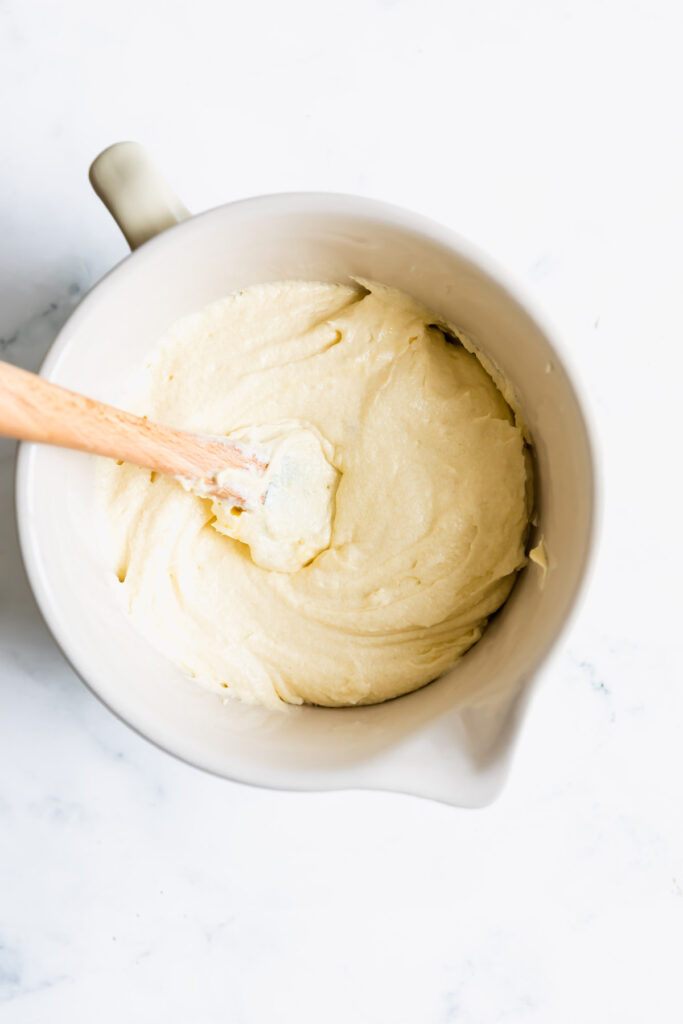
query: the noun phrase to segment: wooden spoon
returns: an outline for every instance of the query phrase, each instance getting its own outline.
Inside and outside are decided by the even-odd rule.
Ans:
[[[242,447],[211,437],[194,434],[160,425],[48,382],[39,376],[0,361],[0,433],[13,438],[75,449],[124,461],[167,475],[183,478],[204,495],[227,500],[245,508],[248,500],[229,485],[217,483],[216,475],[221,469],[232,468],[263,472],[268,466]]]

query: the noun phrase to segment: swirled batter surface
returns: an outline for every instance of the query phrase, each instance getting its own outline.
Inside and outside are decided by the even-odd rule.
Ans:
[[[527,520],[527,475],[522,432],[507,402],[476,356],[433,324],[437,318],[403,294],[373,283],[366,289],[318,283],[296,282],[258,286],[229,297],[176,324],[161,341],[148,369],[148,386],[136,409],[163,423],[199,432],[260,440],[294,429],[319,439],[330,466],[329,522],[317,536],[324,549],[296,571],[268,570],[268,548],[258,564],[239,536],[250,524],[234,528],[211,502],[185,490],[176,482],[128,465],[102,464],[99,484],[110,528],[111,562],[131,613],[142,631],[186,672],[222,694],[270,706],[283,702],[346,705],[378,702],[414,690],[440,675],[481,636],[490,615],[504,602],[523,563]]]

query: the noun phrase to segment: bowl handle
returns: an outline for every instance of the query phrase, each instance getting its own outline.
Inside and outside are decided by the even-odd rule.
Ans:
[[[156,167],[143,147],[136,142],[121,142],[108,147],[92,163],[89,173],[90,181],[96,193],[103,202],[119,226],[131,248],[135,249],[149,239],[190,216],[189,212],[178,198]]]

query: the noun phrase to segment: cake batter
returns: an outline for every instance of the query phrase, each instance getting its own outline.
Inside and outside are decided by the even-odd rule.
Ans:
[[[215,303],[175,325],[161,341],[148,368],[146,389],[134,410],[174,427],[262,444],[274,463],[276,450],[289,456],[277,471],[284,498],[287,481],[304,479],[305,502],[277,505],[277,487],[260,511],[239,511],[186,490],[175,481],[129,465],[102,462],[98,483],[109,526],[112,572],[134,620],[152,642],[199,682],[225,695],[268,706],[307,702],[331,706],[375,703],[414,690],[439,676],[481,636],[489,616],[503,604],[525,559],[529,490],[522,428],[496,383],[473,353],[435,324],[439,320],[406,295],[380,285],[353,286],[291,281],[254,287]]]

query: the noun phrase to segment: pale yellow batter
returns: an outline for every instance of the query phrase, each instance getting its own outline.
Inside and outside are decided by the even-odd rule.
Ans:
[[[405,295],[376,284],[364,288],[297,282],[255,287],[221,301],[175,325],[162,340],[149,368],[148,387],[136,410],[164,423],[194,431],[262,441],[295,433],[323,454],[314,528],[297,532],[298,515],[271,523],[265,536],[260,525],[187,491],[176,482],[127,465],[102,464],[99,481],[111,533],[112,564],[131,613],[143,632],[190,675],[221,693],[270,706],[286,702],[343,705],[378,702],[415,689],[436,678],[480,637],[490,615],[504,602],[524,561],[528,489],[523,435],[507,402],[475,356],[433,326],[435,318]],[[272,541],[282,526],[289,547],[284,555]]]

